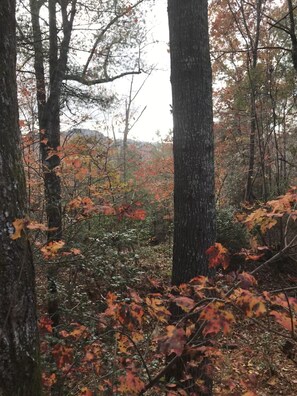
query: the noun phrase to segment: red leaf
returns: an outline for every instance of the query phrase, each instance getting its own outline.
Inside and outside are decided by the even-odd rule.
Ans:
[[[119,377],[120,385],[117,390],[122,393],[120,394],[137,395],[142,390],[144,386],[144,382],[130,370],[127,370],[126,375],[121,376]]]
[[[257,281],[256,280],[253,276],[246,272],[242,272],[238,277],[241,282],[241,287],[245,289],[250,288],[248,287],[253,286],[257,285]]]
[[[70,347],[65,346],[60,344],[56,344],[52,350],[52,354],[54,357],[56,361],[57,367],[60,369],[64,367],[67,364],[72,362],[73,353],[73,349]]]
[[[47,317],[44,317],[44,316],[40,318],[38,322],[38,326],[40,331],[50,332],[51,333],[53,329],[52,328],[52,320]]]
[[[131,218],[137,220],[145,220],[146,216],[146,211],[142,209],[137,209],[128,216]]]
[[[74,168],[79,169],[80,168],[82,164],[80,160],[79,159],[75,159],[73,162],[73,164]]]
[[[184,310],[186,312],[192,311],[191,310],[195,306],[195,302],[191,298],[185,297],[177,297],[172,300],[176,303],[177,307],[178,306]]]
[[[178,328],[175,326],[171,325],[166,327],[167,332],[167,336],[161,339],[161,343],[160,350],[167,355],[174,353],[178,356],[181,356],[184,350],[184,349],[186,342],[186,336],[185,332],[182,328]]]

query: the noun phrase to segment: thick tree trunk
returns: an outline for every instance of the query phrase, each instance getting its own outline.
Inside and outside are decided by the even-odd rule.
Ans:
[[[205,250],[215,243],[215,207],[214,184],[214,153],[213,130],[212,95],[212,79],[209,50],[208,25],[208,13],[207,0],[169,0],[168,5],[170,40],[171,66],[171,75],[173,106],[173,119],[174,123],[173,136],[174,166],[174,239],[172,283],[176,285],[186,282],[198,275],[211,275]]]
[[[0,396],[18,395],[25,396],[36,396],[41,395],[41,386],[39,364],[39,355],[36,313],[36,303],[34,287],[34,271],[31,252],[29,243],[25,235],[15,240],[10,237],[14,230],[12,222],[16,219],[24,219],[25,212],[26,189],[20,149],[20,135],[18,127],[18,118],[16,84],[15,0],[1,0],[0,5],[0,71],[1,75],[0,84],[0,209],[0,311]]]
[[[209,49],[208,26],[208,13],[207,0],[168,0],[168,8],[170,39],[171,67],[171,76],[173,108],[174,196],[174,236],[173,259],[172,284],[177,285],[187,282],[197,275],[213,275],[208,266],[208,258],[205,251],[215,242],[215,207],[214,184],[214,153],[212,99],[212,79]],[[203,365],[192,372],[193,381],[183,383],[186,389],[196,395],[203,394],[195,384],[195,378],[203,379],[208,395],[212,395],[212,381],[205,373],[204,366],[208,363],[203,361]],[[177,364],[168,375],[178,381],[184,376],[184,370],[187,364],[187,357],[181,357]],[[171,307],[173,323],[178,313],[175,306]]]

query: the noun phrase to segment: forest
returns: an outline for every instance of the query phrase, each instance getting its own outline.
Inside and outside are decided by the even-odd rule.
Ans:
[[[297,390],[297,5],[293,0],[62,0],[0,0],[0,396],[263,396],[296,396]],[[141,121],[148,108],[142,95],[159,67],[151,52],[159,43],[150,33],[161,3],[167,5],[167,14],[161,24],[168,30],[167,54],[170,58],[170,77],[172,100],[167,106],[173,120],[173,129],[159,131],[157,140],[135,139],[132,132],[143,129]],[[161,96],[161,86],[154,91],[156,103]]]

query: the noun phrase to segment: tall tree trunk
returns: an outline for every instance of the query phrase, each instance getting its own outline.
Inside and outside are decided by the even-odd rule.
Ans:
[[[244,196],[245,201],[251,202],[254,201],[253,186],[254,170],[255,156],[255,152],[256,130],[256,116],[254,99],[255,98],[251,99],[250,123],[250,127],[249,150],[249,160],[247,178],[245,194],[245,198]]]
[[[296,26],[294,13],[294,9],[293,5],[292,0],[287,0],[289,15],[290,26],[289,29],[289,33],[291,41],[292,47],[291,53],[293,65],[296,72],[297,72],[297,45]]]
[[[56,13],[57,0],[48,0],[49,24],[49,90],[47,98],[46,93],[43,39],[39,21],[40,7],[44,4],[36,0],[30,0],[30,4],[33,34],[34,40],[34,65],[36,77],[38,113],[40,136],[40,148],[44,181],[44,186],[46,205],[47,224],[49,228],[47,237],[48,242],[55,241],[62,239],[62,217],[61,194],[61,182],[57,170],[60,164],[60,159],[57,154],[57,150],[60,145],[60,102],[62,82],[65,76],[68,56],[69,46],[74,18],[76,10],[76,0],[71,0],[71,10],[69,14],[67,12],[67,0],[62,0],[60,3],[63,22],[63,40],[58,47],[58,37]],[[48,312],[55,326],[59,325],[59,306],[56,282],[57,274],[57,268],[53,266],[48,269],[49,298],[48,303]]]
[[[215,243],[215,207],[214,184],[214,153],[213,130],[212,95],[212,79],[209,49],[207,0],[183,0],[168,0],[168,6],[170,41],[171,67],[171,75],[173,110],[174,194],[174,240],[172,282],[175,285],[183,283],[198,275],[211,275],[205,250]]]
[[[34,270],[30,246],[25,234],[14,240],[11,236],[14,230],[13,223],[14,219],[23,219],[25,215],[26,190],[24,172],[22,164],[20,141],[20,133],[18,127],[18,117],[16,83],[16,53],[15,24],[15,0],[1,0],[0,5],[0,69],[1,73],[0,84],[0,206],[1,210],[0,219],[0,349],[0,396],[7,396],[17,395],[26,396],[41,396],[41,379],[39,365],[39,355],[34,274]]]
[[[206,251],[215,241],[215,205],[214,182],[214,149],[212,99],[212,76],[209,49],[208,22],[208,9],[207,0],[168,0],[168,7],[170,42],[172,98],[173,102],[173,143],[174,165],[174,234],[172,284],[177,285],[187,282],[197,275],[213,275],[209,268]],[[202,394],[212,395],[212,380],[208,375],[205,368],[209,362],[204,360],[201,364],[191,372],[192,380],[184,382],[184,387],[193,394],[198,395],[202,393],[194,381],[198,378],[202,379],[207,390]],[[187,365],[186,358],[181,357],[169,375],[179,382]],[[173,322],[179,313],[177,307],[171,307]]]
[[[258,132],[259,146],[261,145],[259,132],[257,122],[257,118],[256,101],[257,97],[256,88],[256,72],[258,61],[258,48],[260,37],[260,27],[262,19],[261,17],[263,0],[256,0],[256,27],[255,36],[252,37],[244,11],[244,3],[241,1],[240,8],[247,39],[243,38],[249,43],[251,54],[252,52],[251,58],[248,52],[248,74],[250,86],[250,131],[249,154],[249,160],[245,193],[244,199],[249,202],[253,202],[255,198],[253,191],[255,156],[256,132]],[[266,190],[265,174],[263,174],[263,182]]]

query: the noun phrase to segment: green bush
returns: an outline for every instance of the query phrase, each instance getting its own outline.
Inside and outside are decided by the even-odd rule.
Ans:
[[[245,227],[235,219],[235,209],[232,207],[227,207],[225,208],[221,208],[217,210],[217,242],[221,243],[225,247],[229,250],[231,254],[238,252],[243,248],[248,248],[248,234]]]

